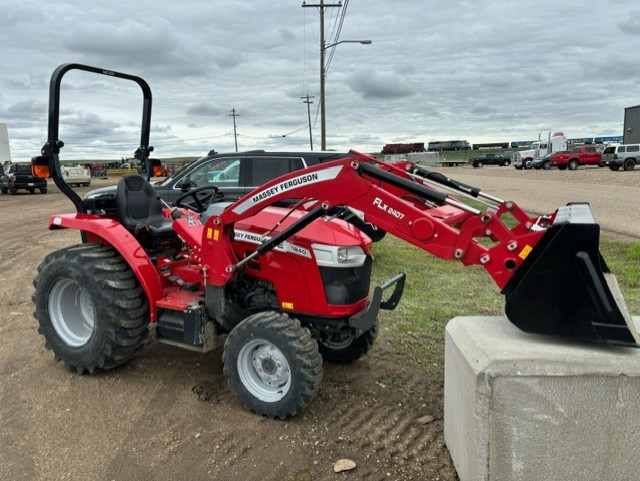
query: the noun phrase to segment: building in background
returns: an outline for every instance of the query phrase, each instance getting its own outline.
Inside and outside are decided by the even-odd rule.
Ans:
[[[624,144],[636,144],[640,143],[640,105],[630,107],[626,108],[625,109],[623,141]]]
[[[9,143],[8,132],[6,124],[0,122],[0,166],[11,162],[11,157]]]

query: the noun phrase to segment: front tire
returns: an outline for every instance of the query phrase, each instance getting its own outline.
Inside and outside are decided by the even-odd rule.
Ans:
[[[38,268],[38,273],[33,282],[35,289],[32,299],[35,305],[34,316],[39,324],[39,332],[45,337],[45,346],[53,351],[55,360],[64,362],[66,369],[92,373],[114,368],[132,359],[141,348],[148,332],[149,314],[148,303],[145,293],[130,267],[112,248],[94,244],[81,244],[56,251],[48,255]]]
[[[579,165],[579,161],[576,159],[571,159],[568,164],[568,169],[573,171],[577,169]]]
[[[312,401],[318,390],[323,376],[322,358],[318,350],[318,345],[312,338],[308,329],[301,326],[299,320],[290,318],[285,314],[269,311],[255,314],[245,319],[232,330],[226,341],[223,354],[224,372],[228,379],[229,385],[246,408],[267,417],[284,419],[297,413]]]

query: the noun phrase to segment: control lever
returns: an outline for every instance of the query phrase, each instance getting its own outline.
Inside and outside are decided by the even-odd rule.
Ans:
[[[171,218],[175,220],[175,219],[184,217],[185,215],[184,213],[177,209],[177,208],[170,205],[162,198],[158,195],[157,194],[156,199],[161,202],[162,205],[170,210],[171,210]]]

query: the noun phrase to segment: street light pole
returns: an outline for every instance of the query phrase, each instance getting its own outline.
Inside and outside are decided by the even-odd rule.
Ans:
[[[342,3],[330,4],[325,3],[324,0],[320,0],[320,4],[307,4],[306,1],[303,1],[302,7],[318,7],[320,15],[320,106],[321,128],[321,150],[326,150],[326,128],[325,105],[325,79],[326,75],[325,54],[326,50],[342,43],[350,43],[371,44],[372,40],[347,40],[339,41],[329,45],[325,45],[324,28],[324,18],[325,8],[334,7],[343,7]]]
[[[325,55],[325,51],[328,49],[343,43],[359,43],[365,45],[371,44],[372,40],[344,40],[333,43],[334,44],[325,45],[324,40],[324,35],[321,34],[320,65],[320,104],[321,126],[321,150],[326,150],[326,109],[325,82],[326,76]],[[321,31],[323,31],[323,25],[324,23],[323,18],[321,15]]]

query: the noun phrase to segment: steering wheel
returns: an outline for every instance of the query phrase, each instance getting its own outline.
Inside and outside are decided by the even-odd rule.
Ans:
[[[174,204],[178,207],[185,208],[198,213],[204,212],[209,206],[218,193],[218,187],[214,185],[206,185],[188,191],[177,198]],[[192,198],[191,202],[184,202],[188,198]]]

